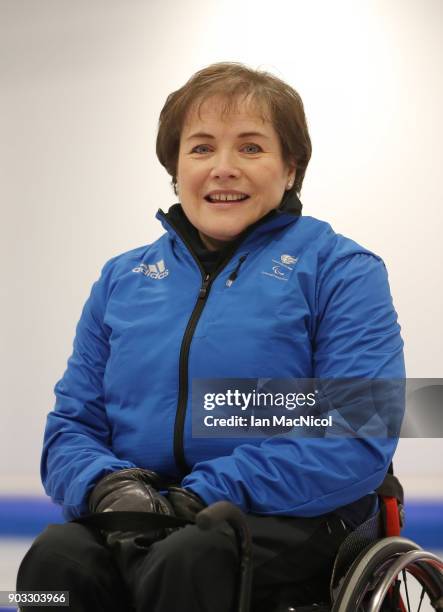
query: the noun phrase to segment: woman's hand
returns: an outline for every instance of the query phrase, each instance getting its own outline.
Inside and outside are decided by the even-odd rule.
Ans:
[[[161,484],[160,477],[154,472],[138,468],[130,468],[117,471],[107,475],[98,482],[91,494],[89,500],[89,510],[94,513],[118,511],[129,511],[150,512],[173,516],[174,512],[169,501],[158,492],[155,487]],[[127,575],[134,559],[142,552],[153,543],[162,539],[171,533],[175,529],[167,528],[154,528],[150,531],[142,534],[136,531],[102,531],[107,547],[111,550],[116,561],[124,575]]]
[[[91,512],[125,511],[133,511],[150,512],[168,515],[174,515],[173,510],[168,500],[159,493],[156,489],[161,483],[160,477],[154,472],[138,468],[130,468],[111,473],[100,480],[91,493],[89,500],[89,507]]]
[[[183,519],[191,521],[195,521],[195,516],[207,506],[200,497],[191,490],[178,487],[168,487],[168,500],[170,503],[176,516]]]

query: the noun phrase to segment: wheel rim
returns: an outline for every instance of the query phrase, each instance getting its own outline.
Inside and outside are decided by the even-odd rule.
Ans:
[[[383,577],[389,567],[398,557],[407,552],[421,549],[416,543],[405,538],[396,536],[380,540],[361,553],[350,567],[340,588],[332,608],[333,612],[358,612],[366,610],[366,605],[368,592],[373,590]],[[365,599],[365,607],[361,606]]]
[[[397,603],[399,609],[408,612],[426,612],[432,609],[441,610],[443,605],[443,562],[433,554],[423,551],[411,551],[411,552],[399,555],[396,561],[387,569],[385,574],[378,582],[374,589],[368,605],[365,609],[366,612],[380,612],[389,590],[393,588],[397,580],[401,581]],[[419,586],[419,590],[414,586],[408,583],[408,576],[416,581]],[[426,595],[430,604],[424,603]]]

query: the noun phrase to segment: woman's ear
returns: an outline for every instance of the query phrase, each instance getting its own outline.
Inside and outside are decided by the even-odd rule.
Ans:
[[[286,188],[288,190],[292,189],[293,186],[295,181],[296,175],[296,164],[295,162],[291,162],[288,167],[288,178]]]

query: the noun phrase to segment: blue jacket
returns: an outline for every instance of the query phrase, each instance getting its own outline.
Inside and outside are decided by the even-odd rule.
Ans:
[[[160,210],[158,217],[167,231],[155,242],[115,257],[106,263],[83,309],[67,369],[55,388],[56,406],[47,419],[41,468],[45,491],[62,506],[67,519],[87,513],[87,498],[95,483],[108,472],[130,467],[146,467],[198,493],[207,504],[227,498],[248,513],[314,517],[351,503],[380,486],[396,448],[397,438],[296,438],[277,436],[263,440],[231,438],[192,438],[190,411],[191,380],[199,378],[404,378],[403,345],[382,259],[334,231],[326,222],[278,211],[249,233],[216,276],[208,278],[177,230]]]

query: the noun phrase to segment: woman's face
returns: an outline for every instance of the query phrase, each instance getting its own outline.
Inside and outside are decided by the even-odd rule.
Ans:
[[[285,191],[295,178],[295,167],[283,162],[279,138],[271,122],[264,120],[243,102],[239,102],[236,109],[226,117],[221,117],[221,100],[212,97],[202,104],[199,115],[192,107],[182,130],[178,157],[177,180],[179,197],[186,216],[197,229],[205,245],[212,250],[220,248],[224,242],[233,240],[250,225],[278,206]]]

